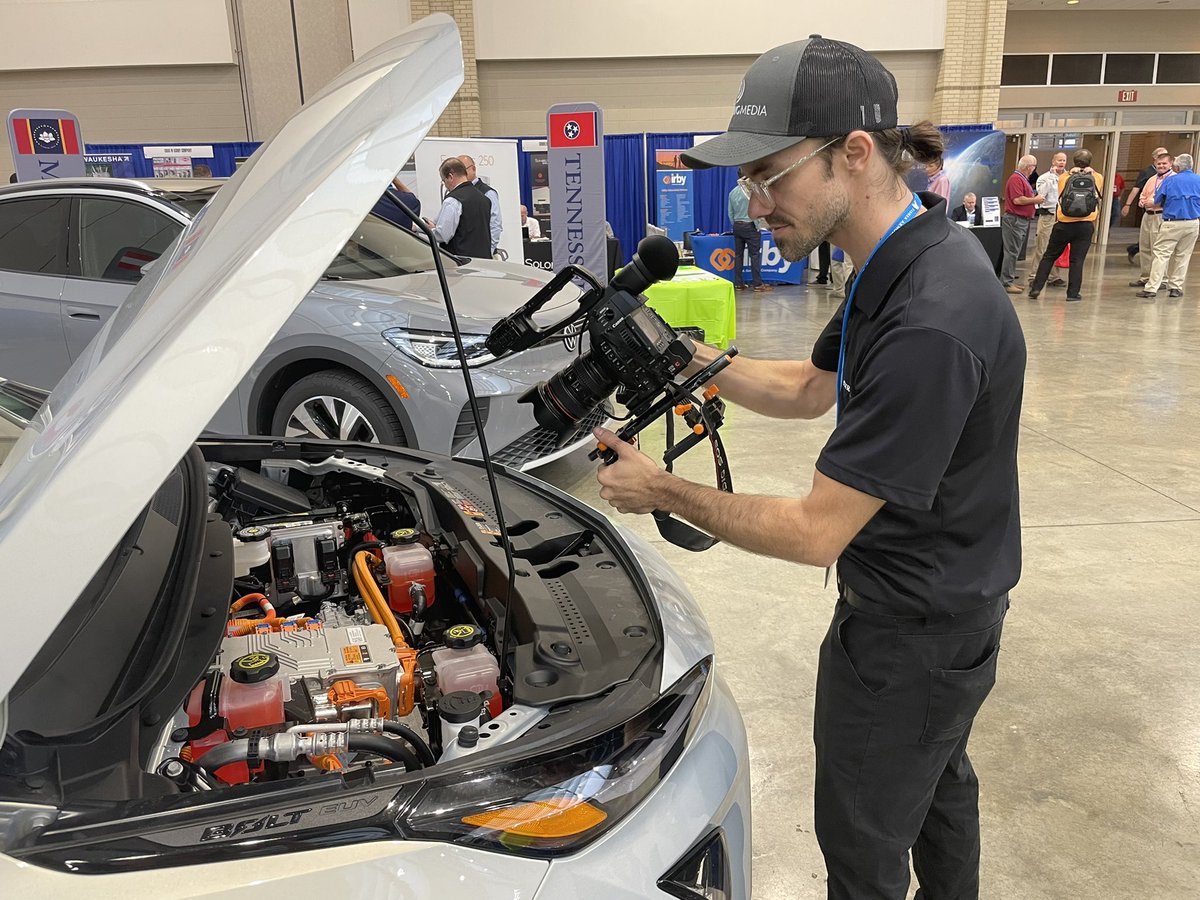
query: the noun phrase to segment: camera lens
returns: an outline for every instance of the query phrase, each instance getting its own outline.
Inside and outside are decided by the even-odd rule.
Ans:
[[[617,388],[617,381],[610,377],[590,352],[572,362],[569,366],[525,393],[518,402],[533,404],[533,413],[538,424],[555,432],[560,442],[570,435],[581,420]]]

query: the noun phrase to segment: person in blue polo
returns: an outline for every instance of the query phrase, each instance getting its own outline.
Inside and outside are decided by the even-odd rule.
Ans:
[[[762,281],[761,272],[762,242],[758,223],[748,216],[748,197],[736,184],[728,196],[727,209],[733,230],[735,263],[733,271],[735,290],[746,290],[743,261],[748,252],[750,262],[753,288],[757,293],[773,290]]]
[[[1152,299],[1165,281],[1170,298],[1182,297],[1191,256],[1200,232],[1200,175],[1195,174],[1193,158],[1190,154],[1179,154],[1174,161],[1177,174],[1162,180],[1154,199],[1155,205],[1162,208],[1161,223],[1153,244],[1153,260],[1147,285],[1135,296]]]
[[[679,478],[604,428],[594,432],[619,458],[598,470],[600,496],[622,512],[670,512],[745,550],[822,568],[836,565],[837,602],[819,655],[813,731],[816,755],[815,827],[828,872],[827,896],[841,900],[908,897],[911,853],[923,900],[978,898],[980,845],[977,778],[966,749],[976,714],[993,686],[1008,594],[1020,576],[1021,548],[1016,457],[1026,349],[1015,311],[978,240],[948,220],[944,198],[907,188],[908,168],[941,156],[942,136],[930,122],[898,128],[896,80],[876,59],[853,45],[816,36],[769,50],[750,67],[727,131],[683,154],[692,167],[739,166],[750,217],[764,219],[786,260],[803,260],[825,239],[844,250],[859,266],[846,298],[804,360],[754,360],[741,353],[715,378],[725,399],[778,419],[816,419],[836,407],[834,430],[816,460],[809,491],[799,483],[790,497],[727,493]],[[699,345],[690,370],[712,363],[719,351]],[[751,618],[760,597],[733,591]]]

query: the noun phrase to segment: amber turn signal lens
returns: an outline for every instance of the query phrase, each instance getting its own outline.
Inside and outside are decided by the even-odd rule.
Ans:
[[[386,376],[387,382],[391,385],[398,395],[403,399],[408,399],[410,395],[403,385],[395,375],[390,374]]]
[[[465,824],[501,831],[509,834],[534,838],[554,838],[567,837],[583,833],[605,821],[608,814],[589,803],[570,796],[524,803],[463,818]]]

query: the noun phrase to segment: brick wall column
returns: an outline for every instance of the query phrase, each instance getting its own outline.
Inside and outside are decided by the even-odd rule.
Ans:
[[[1007,0],[947,0],[945,43],[934,98],[931,118],[935,124],[972,124],[993,122],[998,114],[1001,72],[1007,14]]]
[[[457,137],[475,137],[481,135],[482,129],[476,59],[474,0],[410,0],[411,18],[414,22],[433,13],[444,13],[454,19],[460,31],[462,43],[464,67],[464,83],[430,133],[431,136]]]

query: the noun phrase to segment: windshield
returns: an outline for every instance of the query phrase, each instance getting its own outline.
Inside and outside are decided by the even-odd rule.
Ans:
[[[372,213],[365,218],[326,270],[325,277],[334,279],[361,280],[392,277],[434,270],[434,264],[428,243],[408,229]],[[458,265],[454,257],[443,254],[443,263],[448,269]]]
[[[323,276],[335,280],[370,280],[433,271],[434,265],[428,244],[422,236],[375,213],[370,213],[339,252]],[[160,198],[183,210],[190,218],[194,218],[216,193],[216,187],[186,194],[159,194]],[[459,261],[445,253],[442,260],[447,268],[457,267]]]
[[[213,187],[186,193],[160,192],[157,196],[161,199],[180,209],[186,213],[189,218],[194,218],[199,212],[215,195],[217,188]]]
[[[0,465],[4,462],[12,447],[25,429],[40,405],[40,399],[33,390],[0,378]]]

